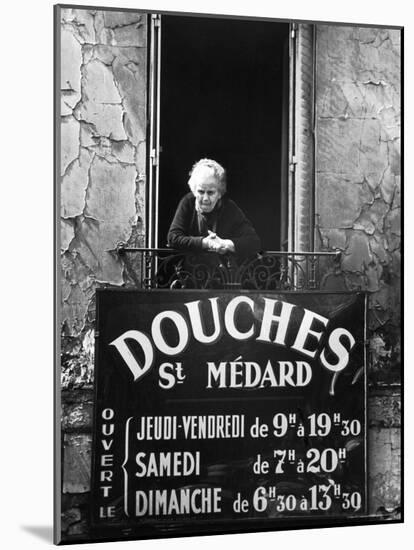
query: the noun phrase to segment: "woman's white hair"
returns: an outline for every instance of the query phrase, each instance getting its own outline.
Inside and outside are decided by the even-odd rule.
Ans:
[[[196,162],[193,166],[189,174],[190,176],[188,184],[193,194],[195,190],[195,182],[193,177],[198,170],[206,169],[211,170],[217,182],[218,190],[222,197],[226,191],[226,172],[224,168],[218,163],[211,159],[205,158]]]

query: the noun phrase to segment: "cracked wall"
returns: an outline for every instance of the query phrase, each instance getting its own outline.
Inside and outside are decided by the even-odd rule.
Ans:
[[[316,225],[319,250],[342,250],[341,270],[331,274],[325,288],[369,291],[368,330],[368,370],[370,385],[369,430],[368,443],[370,512],[389,517],[400,507],[400,420],[398,413],[392,421],[384,421],[384,417],[393,418],[395,411],[401,408],[400,383],[400,238],[401,234],[400,175],[401,35],[399,30],[318,25],[316,39],[316,102],[315,125],[316,169]]]
[[[399,381],[400,317],[400,239],[401,233],[400,210],[400,57],[400,30],[342,27],[319,25],[317,29],[316,104],[316,194],[317,232],[321,250],[341,249],[342,253],[342,271],[335,284],[351,290],[359,289],[369,291],[369,328],[372,336],[370,372],[371,380],[387,382]]]
[[[132,246],[143,246],[145,229],[146,104],[147,54],[147,30],[145,14],[98,10],[60,8],[61,121],[60,132],[61,151],[60,164],[62,302],[61,306],[62,398],[62,503],[61,507],[62,535],[66,540],[85,536],[88,532],[92,434],[95,303],[94,299],[96,287],[127,286],[134,283],[116,251],[117,242],[123,241]]]
[[[118,241],[124,241],[133,246],[142,246],[144,242],[144,195],[146,152],[146,118],[147,30],[145,14],[66,8],[60,10],[61,40],[61,154],[60,161],[61,175],[62,347],[62,385],[67,387],[91,383],[93,374],[94,293],[97,287],[111,285],[120,286],[129,285],[129,277],[115,251]]]

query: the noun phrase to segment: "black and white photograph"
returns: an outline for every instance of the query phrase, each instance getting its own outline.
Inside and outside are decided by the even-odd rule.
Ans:
[[[228,15],[156,10],[152,9],[59,5],[54,6],[55,194],[56,227],[55,502],[54,542],[64,544],[399,523],[403,521],[401,269],[403,27],[394,25]]]

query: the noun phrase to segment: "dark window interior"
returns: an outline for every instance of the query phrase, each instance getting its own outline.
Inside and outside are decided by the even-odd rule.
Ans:
[[[203,157],[214,158],[227,169],[228,194],[242,209],[254,225],[262,240],[263,249],[276,250],[281,249],[281,193],[285,185],[281,180],[286,177],[286,148],[284,143],[287,133],[287,46],[289,25],[285,23],[176,16],[162,16],[161,69],[160,141],[162,152],[160,157],[159,246],[165,246],[168,229],[179,200],[188,190],[188,173],[194,162]]]

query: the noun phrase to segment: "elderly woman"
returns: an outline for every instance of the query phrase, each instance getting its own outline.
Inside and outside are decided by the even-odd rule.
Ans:
[[[202,159],[193,165],[188,183],[191,190],[180,202],[169,230],[168,237],[168,245],[174,248],[198,252],[212,251],[221,254],[233,253],[240,258],[249,257],[260,250],[260,240],[250,222],[236,204],[226,196],[226,176],[224,168],[214,160]]]

